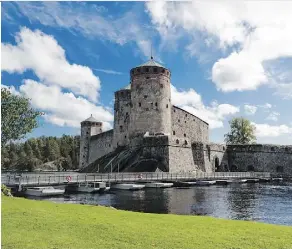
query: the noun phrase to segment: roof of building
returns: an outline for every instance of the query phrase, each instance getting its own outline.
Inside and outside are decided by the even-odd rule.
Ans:
[[[85,120],[81,122],[99,122],[99,121],[95,119],[92,115],[91,113],[91,116]]]
[[[152,56],[151,59],[148,61],[136,67],[154,66],[161,67],[165,68],[163,67],[165,66],[163,66],[157,62],[155,61],[154,60]]]

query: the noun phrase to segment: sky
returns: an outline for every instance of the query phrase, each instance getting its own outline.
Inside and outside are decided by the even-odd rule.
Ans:
[[[129,73],[130,69],[149,60],[152,52],[154,59],[170,70],[172,74],[171,83],[172,104],[181,107],[209,123],[210,131],[210,141],[220,143],[224,142],[224,134],[229,131],[228,121],[234,117],[244,117],[249,119],[256,128],[257,143],[284,144],[292,144],[292,120],[291,116],[292,96],[292,1],[236,1],[175,2],[153,1],[149,2],[1,2],[1,87],[8,87],[15,94],[20,94],[30,98],[33,107],[46,113],[39,120],[39,126],[28,137],[48,136],[75,135],[80,134],[80,122],[92,115],[104,124],[105,130],[113,128],[113,114],[114,92],[128,85],[130,81]]]

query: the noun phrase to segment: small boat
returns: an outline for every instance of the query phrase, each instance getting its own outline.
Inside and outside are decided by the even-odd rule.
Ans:
[[[216,180],[216,184],[221,185],[226,185],[233,182],[232,180]]]
[[[173,183],[169,183],[157,182],[148,182],[150,183],[145,183],[145,188],[168,188],[173,186]]]
[[[25,193],[26,195],[42,197],[43,196],[50,196],[63,195],[65,191],[65,189],[56,189],[53,187],[49,186],[47,187],[31,187],[26,189]]]
[[[196,185],[203,186],[207,186],[212,185],[216,183],[216,181],[198,181],[197,180]]]
[[[125,183],[121,184],[116,184],[111,187],[113,189],[129,190],[139,190],[145,187],[145,185],[135,184],[128,183]]]
[[[259,181],[259,179],[247,179],[247,181],[245,182],[250,183],[258,183]]]
[[[103,182],[88,182],[84,183],[79,183],[77,187],[77,192],[94,193],[106,188],[106,184]]]

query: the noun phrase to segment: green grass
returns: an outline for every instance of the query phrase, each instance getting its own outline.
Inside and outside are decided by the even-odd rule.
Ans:
[[[114,210],[110,208],[75,204],[57,204],[46,201],[36,201],[20,198],[2,197],[2,248],[20,249],[33,248],[37,249],[48,248],[76,248],[80,249],[111,248],[142,249],[151,248],[188,248],[209,249],[230,248],[292,248],[292,227],[266,224],[247,221],[236,221],[212,218],[212,217],[153,214]]]

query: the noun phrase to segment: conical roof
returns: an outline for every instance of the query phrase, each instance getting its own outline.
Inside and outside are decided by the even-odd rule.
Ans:
[[[157,62],[153,60],[155,59],[151,58],[152,59],[136,67],[141,67],[152,66],[163,67],[164,69],[164,66],[163,66]]]
[[[81,122],[97,122],[99,121],[95,119],[92,115],[92,113],[90,117],[83,121]]]

